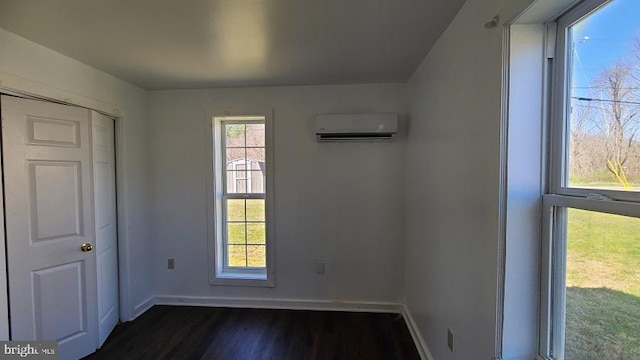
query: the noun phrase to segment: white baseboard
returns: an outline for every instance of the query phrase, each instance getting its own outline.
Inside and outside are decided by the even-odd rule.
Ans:
[[[404,318],[415,345],[420,355],[423,360],[432,360],[434,359],[429,350],[412,316],[407,306],[403,304],[401,313]]]
[[[155,305],[155,298],[156,297],[152,296],[147,299],[136,306],[135,305],[134,312],[134,316],[132,320],[136,318],[141,315],[153,306]]]
[[[281,309],[302,310],[339,311],[374,312],[383,313],[402,313],[402,305],[398,303],[368,302],[346,301],[309,300],[287,299],[258,299],[215,297],[181,296],[169,295],[155,295],[154,302],[155,305],[199,306],[246,308]]]

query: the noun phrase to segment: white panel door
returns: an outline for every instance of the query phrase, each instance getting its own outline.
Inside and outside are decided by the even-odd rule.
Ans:
[[[98,348],[102,345],[119,320],[119,298],[118,285],[117,230],[115,172],[114,120],[96,112],[92,111],[93,162],[96,247],[98,302]]]
[[[6,229],[9,284],[9,299],[12,340],[54,340],[60,342],[60,359],[76,359],[95,351],[97,342],[97,320],[96,251],[82,251],[82,244],[94,244],[94,213],[92,190],[92,170],[89,110],[49,103],[3,96],[0,100],[2,104],[2,144],[4,164]]]

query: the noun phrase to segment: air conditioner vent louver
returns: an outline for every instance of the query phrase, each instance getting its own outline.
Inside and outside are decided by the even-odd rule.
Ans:
[[[352,134],[326,134],[318,135],[321,141],[325,142],[332,141],[338,142],[343,141],[387,141],[393,139],[391,134]]]
[[[397,114],[351,114],[349,115],[317,115],[315,123],[315,132],[319,141],[324,142],[381,141],[387,141],[391,140],[393,135],[397,133]]]

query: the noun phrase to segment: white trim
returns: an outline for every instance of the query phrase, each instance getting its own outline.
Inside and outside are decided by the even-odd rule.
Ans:
[[[510,30],[502,37],[505,41],[503,59],[509,68],[503,86],[503,103],[507,105],[506,114],[503,114],[501,133],[501,147],[506,153],[501,155],[501,170],[506,172],[504,182],[500,184],[500,244],[503,248],[498,253],[504,262],[498,270],[503,273],[503,278],[499,278],[498,289],[503,291],[497,299],[497,316],[501,315],[502,324],[496,323],[496,341],[494,359],[528,356],[532,359],[537,352],[539,275],[541,201],[541,196],[544,190],[544,160],[546,104],[542,96],[546,85],[544,51],[545,26],[541,24],[517,24],[506,24]]]
[[[6,92],[11,94],[47,100],[52,102],[78,106],[94,110],[110,116],[122,116],[122,108],[117,105],[75,94],[64,90],[6,73],[0,71],[0,92]]]
[[[114,123],[115,145],[116,196],[117,222],[118,268],[120,312],[120,318],[123,322],[135,316],[135,310],[131,304],[130,291],[131,282],[130,275],[130,244],[128,235],[129,219],[127,211],[129,199],[126,183],[127,183],[125,171],[127,160],[125,156],[126,151],[125,144],[125,134],[126,122],[123,117],[116,117]]]
[[[129,320],[131,321],[135,320],[138,317],[155,305],[156,305],[155,298],[154,296],[150,296],[150,297],[142,302],[135,306],[134,311],[134,316]]]
[[[0,275],[0,298],[0,340],[7,341],[10,339],[9,308],[9,295],[8,290],[9,288],[7,272],[7,260],[5,231],[4,200],[4,186],[0,186],[0,268],[2,272]],[[0,166],[0,179],[4,178],[3,174],[4,170],[2,166]],[[0,158],[3,158],[2,150],[2,146],[0,146]],[[2,106],[0,98],[0,108]],[[0,159],[0,164],[4,164],[3,163]]]
[[[207,222],[207,242],[209,257],[209,264],[208,273],[210,285],[252,286],[269,287],[275,287],[275,258],[274,254],[276,237],[275,233],[274,196],[274,153],[273,108],[242,108],[240,109],[209,109],[205,110],[206,164]],[[266,254],[266,274],[265,279],[240,279],[234,276],[220,276],[215,274],[223,274],[223,252],[216,239],[220,237],[222,229],[217,226],[219,216],[223,210],[221,202],[222,196],[222,184],[217,184],[215,173],[222,170],[220,162],[223,158],[217,149],[221,149],[220,140],[214,132],[219,125],[216,119],[227,120],[231,117],[248,117],[254,117],[259,116],[264,119],[265,129],[266,182],[265,187]]]
[[[341,311],[384,313],[392,313],[403,314],[402,309],[403,305],[398,303],[372,302],[365,302],[342,300],[321,300],[299,299],[283,299],[249,298],[216,297],[198,296],[157,295],[154,298],[154,305],[191,306],[225,307],[236,308],[281,309],[298,310]]]
[[[509,118],[510,70],[510,47],[511,41],[510,24],[504,24],[502,28],[502,75],[500,135],[498,187],[498,225],[497,254],[497,261],[496,316],[495,320],[496,328],[494,342],[494,354],[495,358],[501,357],[503,351],[504,333],[504,310],[506,286],[506,260],[507,238],[508,182]]]
[[[401,313],[405,321],[406,325],[409,330],[415,346],[422,360],[434,360],[433,356],[432,356],[416,323],[408,308],[405,304],[401,304]]]
[[[640,218],[640,203],[631,202],[604,200],[585,198],[581,198],[563,195],[549,194],[545,194],[543,197],[543,207],[561,207],[576,208],[586,210],[606,213],[626,216]]]
[[[542,213],[541,244],[540,271],[540,282],[538,332],[538,357],[546,356],[552,352],[552,325],[553,321],[552,314],[552,293],[553,283],[552,279],[553,275],[553,263],[554,259],[553,252],[553,244],[552,227],[554,220],[552,219],[553,215],[553,208],[543,205]]]

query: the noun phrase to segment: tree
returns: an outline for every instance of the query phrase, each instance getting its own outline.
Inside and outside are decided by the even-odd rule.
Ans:
[[[245,159],[260,162],[265,162],[265,151],[264,147],[265,141],[264,124],[255,124],[251,125],[239,124],[226,124],[226,146],[232,148],[227,150],[227,160],[229,161],[241,159]]]
[[[572,173],[583,175],[589,172],[593,172],[592,166],[609,171],[624,188],[630,187],[628,176],[629,172],[628,161],[632,156],[637,156],[640,124],[640,38],[637,38],[634,55],[626,60],[620,59],[601,71],[592,84],[590,97],[580,97],[574,98],[574,107],[572,115],[571,137],[572,147]],[[639,164],[633,164],[633,172],[640,172]]]
[[[608,68],[604,70],[596,80],[597,92],[598,99],[600,99],[602,115],[600,118],[603,132],[606,136],[605,149],[607,153],[607,168],[625,188],[630,187],[624,166],[628,159],[638,132],[640,123],[640,117],[637,116],[640,111],[640,92],[639,83],[634,76],[635,64],[629,62],[617,61]]]

